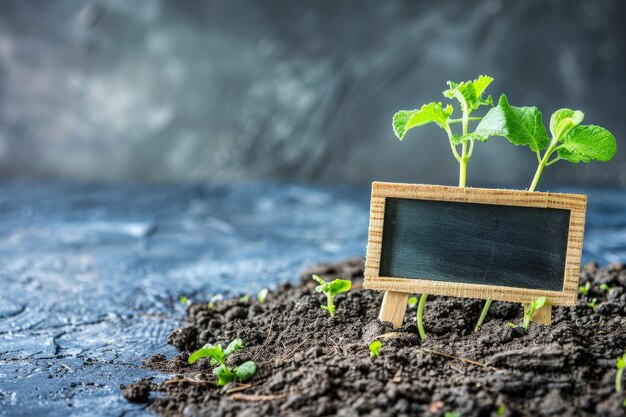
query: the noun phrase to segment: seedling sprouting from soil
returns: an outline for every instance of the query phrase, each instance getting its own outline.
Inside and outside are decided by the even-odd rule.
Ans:
[[[238,366],[231,369],[226,363],[226,359],[233,353],[243,347],[243,341],[237,338],[230,343],[224,351],[220,344],[208,344],[188,357],[188,363],[192,364],[201,358],[210,358],[210,365],[220,365],[213,369],[214,375],[218,378],[217,385],[223,386],[232,381],[244,381],[249,379],[255,374],[257,369],[255,362],[251,361],[245,362]]]
[[[609,292],[610,290],[610,288],[608,284],[604,283],[599,287],[605,292]]]
[[[617,368],[615,384],[616,392],[621,392],[622,389],[621,384],[624,368],[626,368],[626,354],[625,352],[622,356],[617,358],[616,365]]]
[[[262,305],[266,301],[269,291],[267,288],[264,288],[260,290],[257,295],[257,299]]]
[[[187,306],[191,305],[192,302],[193,301],[184,295],[182,295],[179,297],[179,301],[185,306]]]
[[[327,305],[321,305],[321,308],[327,310],[332,318],[334,316],[335,308],[334,301],[334,297],[338,294],[343,292],[347,292],[351,287],[351,281],[347,280],[340,279],[336,279],[330,282],[323,281],[318,275],[313,275],[312,278],[320,284],[315,289],[316,292],[325,294],[327,298]]]
[[[597,300],[598,299],[594,298],[589,302],[588,301],[587,306],[591,308],[591,309],[595,311],[597,306]]]
[[[561,160],[565,160],[574,163],[583,162],[587,163],[593,160],[606,162],[612,159],[616,152],[616,141],[614,137],[608,130],[596,125],[581,125],[585,115],[582,111],[563,108],[554,112],[550,118],[549,133],[543,125],[542,114],[537,107],[516,107],[509,104],[507,97],[503,94],[500,98],[497,106],[490,109],[477,126],[474,133],[480,140],[485,141],[490,137],[495,136],[504,137],[517,146],[527,145],[536,153],[538,164],[536,171],[528,191],[534,192],[545,167],[549,166]],[[484,310],[488,310],[491,300],[487,300]],[[482,320],[478,319],[477,329],[482,325]],[[486,315],[486,311],[480,316],[483,320]]]
[[[379,340],[375,340],[369,345],[370,357],[373,359],[379,356],[379,352],[381,347],[382,347],[382,342]]]
[[[586,296],[587,296],[591,286],[590,282],[586,282],[584,286],[583,285],[579,286],[578,290],[579,292],[580,293]]]
[[[221,294],[214,294],[209,300],[207,307],[208,309],[212,309],[214,308],[216,303],[222,301],[223,299],[223,295]]]
[[[248,294],[242,295],[239,299],[240,302],[245,304],[249,303],[250,297]]]
[[[403,140],[409,130],[431,123],[435,123],[446,132],[453,156],[459,164],[459,187],[465,187],[468,161],[472,156],[476,140],[486,141],[488,137],[479,136],[469,132],[469,121],[480,121],[481,117],[471,117],[472,112],[484,105],[493,106],[492,96],[483,97],[485,90],[493,81],[492,77],[481,75],[476,80],[457,83],[448,81],[449,89],[443,92],[444,97],[458,100],[463,116],[459,119],[451,119],[454,108],[450,103],[444,107],[441,102],[432,102],[414,110],[402,110],[396,113],[393,118],[393,130],[398,139]],[[418,305],[417,325],[421,340],[427,338],[423,327],[422,316],[428,294],[422,294],[420,299],[421,313]],[[460,133],[454,134],[450,126],[461,123]]]
[[[407,304],[409,308],[413,308],[417,305],[418,301],[417,297],[413,296],[408,299]]]
[[[419,335],[421,340],[426,340],[426,334],[424,329],[423,320],[423,316],[425,305],[427,300],[428,294],[422,294],[420,297],[418,306],[416,314],[416,319],[418,330]]]
[[[545,305],[547,301],[546,297],[540,297],[533,300],[530,304],[529,308],[525,311],[522,324],[521,326],[518,326],[512,323],[506,323],[511,327],[521,327],[526,331],[527,331],[531,323],[536,312]]]

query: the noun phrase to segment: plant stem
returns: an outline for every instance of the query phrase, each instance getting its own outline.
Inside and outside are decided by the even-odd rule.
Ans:
[[[616,375],[616,379],[615,384],[616,392],[621,392],[621,382],[624,368],[620,368],[622,369],[617,369]]]
[[[330,314],[331,318],[334,318],[334,312],[335,308],[333,300],[333,296],[327,294],[327,304],[328,310]]]
[[[467,162],[468,162],[465,156],[464,155],[459,163],[459,187],[462,187],[461,188],[465,187],[466,181]]]
[[[447,124],[451,124],[462,123],[463,119],[449,119]],[[468,117],[467,120],[470,121],[479,121],[483,118],[481,117]]]
[[[484,306],[478,321],[474,329],[474,331],[478,331],[481,327],[483,324],[489,309],[491,305],[493,300],[491,299],[487,299]]]
[[[555,136],[548,147],[540,161],[530,187],[528,191],[534,191],[538,183],[544,168],[548,163],[549,159],[554,151],[557,143],[558,137]]]
[[[421,294],[419,302],[417,312],[417,324],[418,330],[420,337],[421,341],[426,339],[426,334],[424,330],[423,321],[423,314],[428,295],[429,294]]]

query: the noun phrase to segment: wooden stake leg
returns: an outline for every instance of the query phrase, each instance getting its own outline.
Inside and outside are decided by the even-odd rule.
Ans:
[[[394,328],[398,328],[402,326],[407,306],[409,294],[401,292],[386,291],[383,300],[379,316],[379,320],[382,321],[391,322]]]
[[[550,325],[551,323],[552,309],[552,305],[546,304],[541,308],[536,311],[532,319],[532,322],[545,325]],[[531,304],[524,304],[524,312],[525,314]]]

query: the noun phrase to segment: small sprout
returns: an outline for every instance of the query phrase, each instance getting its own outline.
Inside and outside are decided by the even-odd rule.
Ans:
[[[323,281],[318,275],[313,275],[312,278],[320,284],[315,289],[316,292],[325,294],[327,298],[327,305],[321,305],[321,308],[327,310],[332,318],[334,317],[335,307],[334,303],[334,299],[335,295],[343,292],[347,292],[351,287],[351,281],[338,278],[330,282]]]
[[[221,294],[215,294],[210,298],[208,303],[207,306],[208,309],[211,309],[215,308],[215,304],[218,302],[223,300],[223,295]]]
[[[240,302],[245,304],[249,303],[250,297],[248,294],[242,295],[239,299]]]
[[[191,305],[192,302],[193,301],[184,295],[182,295],[179,297],[179,301],[185,306],[187,306]]]
[[[261,304],[265,303],[266,299],[268,295],[269,291],[267,288],[264,288],[260,290],[257,295],[257,299]]]
[[[451,412],[445,412],[444,417],[461,417],[461,413],[458,411],[455,411]]]
[[[590,282],[586,282],[584,286],[580,285],[578,290],[579,292],[580,293],[586,296],[587,296],[591,286]]]
[[[370,354],[370,358],[374,359],[375,358],[379,356],[379,352],[381,347],[382,347],[382,342],[379,340],[374,340],[369,346]]]
[[[610,290],[610,288],[608,284],[604,283],[602,284],[601,284],[600,288],[605,292],[609,292]]]
[[[520,326],[514,324],[510,322],[506,325],[512,328],[522,327],[526,331],[527,331],[537,310],[538,310],[546,305],[547,301],[546,297],[541,297],[536,298],[530,303],[530,307],[525,311],[522,325]]]
[[[615,386],[616,392],[620,393],[622,389],[621,384],[624,368],[626,368],[626,354],[625,352],[622,356],[617,358],[616,364],[617,370],[616,375]]]
[[[496,411],[496,412],[498,416],[503,416],[505,412],[506,409],[505,409],[504,405],[499,405]]]
[[[422,341],[426,339],[426,334],[424,329],[423,320],[423,314],[427,299],[428,294],[422,294],[420,297],[418,306],[416,314],[416,320],[419,334]]]
[[[413,308],[417,305],[418,301],[417,297],[413,296],[409,298],[407,304],[409,308]]]
[[[594,298],[589,302],[588,301],[587,306],[591,308],[591,309],[595,311],[597,306],[597,300],[598,299]]]
[[[188,359],[189,364],[195,363],[198,359],[207,357],[210,358],[210,365],[220,365],[213,369],[214,375],[218,378],[217,385],[223,386],[232,381],[244,381],[251,378],[256,372],[257,368],[255,362],[251,361],[247,361],[240,365],[231,369],[226,363],[226,358],[239,349],[243,348],[243,341],[237,338],[230,343],[224,351],[220,344],[207,344],[202,348],[190,355]]]

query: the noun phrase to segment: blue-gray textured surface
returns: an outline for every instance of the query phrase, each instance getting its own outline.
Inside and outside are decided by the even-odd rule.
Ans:
[[[7,0],[0,2],[0,176],[108,180],[234,180],[260,179],[366,183],[373,179],[456,185],[457,169],[443,132],[431,126],[413,131],[402,144],[392,135],[391,120],[394,111],[441,99],[446,80],[464,80],[485,72],[497,78],[489,92],[506,92],[513,105],[536,105],[548,115],[561,106],[585,110],[588,122],[605,126],[616,135],[619,149],[624,146],[623,98],[626,88],[623,70],[626,65],[626,3],[622,0],[444,1],[361,1],[357,2],[270,0],[159,0],[37,1]],[[536,156],[526,148],[514,147],[498,139],[477,146],[469,168],[470,185],[493,183],[531,183]],[[626,152],[619,151],[614,162],[572,165],[562,161],[546,170],[542,184],[581,185],[626,185]]]
[[[364,255],[367,233],[369,192],[368,188],[318,187],[293,185],[183,186],[111,186],[99,185],[2,183],[0,193],[0,415],[111,416],[145,414],[141,407],[123,401],[118,386],[155,373],[140,368],[140,360],[155,353],[174,354],[174,349],[165,345],[168,332],[183,322],[184,312],[176,298],[183,293],[200,300],[219,292],[252,291],[288,279],[295,280],[300,269],[317,261]],[[606,263],[626,260],[626,191],[590,191],[584,257]]]

